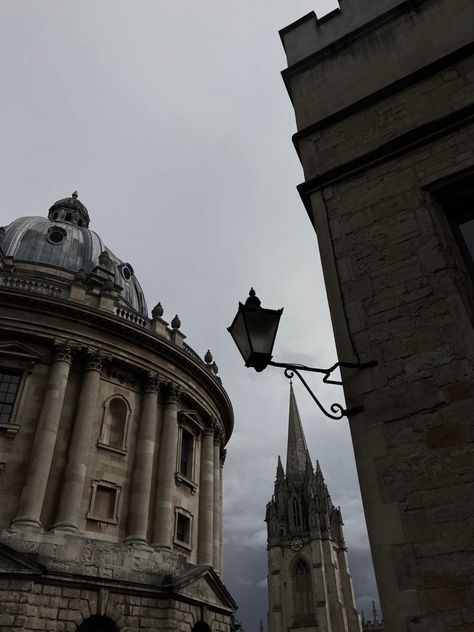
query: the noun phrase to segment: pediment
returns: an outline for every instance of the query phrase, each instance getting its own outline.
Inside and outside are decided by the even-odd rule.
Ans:
[[[41,359],[40,355],[34,350],[22,343],[14,340],[0,340],[0,357],[14,357],[18,359],[36,362]]]
[[[199,433],[205,429],[205,426],[198,412],[194,410],[183,410],[178,413],[180,422],[185,424],[192,430]]]
[[[207,566],[197,566],[174,578],[169,586],[175,592],[208,604],[213,606],[222,608],[231,612],[235,612],[237,605],[219,577],[211,567]]]
[[[44,571],[44,567],[40,564],[23,553],[21,553],[4,544],[0,543],[0,575],[5,574],[29,574],[27,575],[36,574],[41,575]]]

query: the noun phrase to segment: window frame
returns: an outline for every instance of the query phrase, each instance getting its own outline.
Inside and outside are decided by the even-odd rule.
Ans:
[[[474,252],[471,254],[460,229],[460,224],[464,223],[467,219],[474,219],[474,171],[468,170],[443,179],[425,188],[440,208],[442,214],[449,225],[454,243],[457,245],[457,249],[467,272],[474,280]]]
[[[192,494],[195,495],[198,489],[197,476],[197,464],[198,444],[201,434],[204,429],[204,425],[199,415],[196,411],[180,411],[178,415],[178,441],[176,459],[176,465],[175,480],[177,485],[183,484],[189,487]],[[184,474],[181,470],[181,461],[183,445],[183,433],[187,433],[192,443],[190,450],[191,454],[190,473]]]
[[[11,415],[9,421],[0,421],[0,432],[5,432],[7,436],[13,437],[17,434],[21,427],[20,420],[27,400],[26,395],[28,389],[29,379],[36,364],[41,361],[41,356],[28,347],[21,343],[14,340],[2,340],[0,343],[0,370],[7,373],[21,375],[20,381]]]
[[[119,520],[120,504],[122,487],[110,481],[100,480],[92,480],[91,484],[92,490],[89,508],[86,516],[88,520],[92,520],[96,522],[117,525]],[[97,494],[97,489],[100,487],[115,490],[115,498],[113,516],[112,518],[106,518],[97,516],[94,512]]]
[[[125,456],[128,452],[128,446],[129,424],[132,411],[131,405],[126,398],[122,394],[116,393],[108,397],[105,401],[104,400],[102,419],[99,437],[97,443],[98,447],[104,449],[109,450]],[[126,404],[126,416],[124,424],[124,429],[121,447],[110,445],[107,441],[107,425],[110,418],[110,404],[115,399],[120,399]]]
[[[193,521],[194,523],[193,515],[189,511],[182,507],[175,507],[175,514],[173,534],[173,542],[176,546],[187,549],[188,551],[192,551],[193,545]],[[179,517],[183,518],[188,521],[188,528],[189,540],[188,542],[178,539],[178,523]]]

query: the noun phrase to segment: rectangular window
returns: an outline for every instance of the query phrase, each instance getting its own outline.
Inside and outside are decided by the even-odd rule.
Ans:
[[[192,434],[186,430],[182,429],[181,435],[180,464],[179,471],[182,475],[188,477],[186,478],[192,479],[193,475],[193,454],[194,438]]]
[[[181,546],[185,546],[187,548],[191,549],[191,528],[192,520],[191,515],[187,515],[188,512],[182,509],[177,509],[175,512],[175,543]]]
[[[118,522],[118,508],[120,488],[112,483],[97,481],[92,481],[92,493],[90,507],[87,517],[88,519],[115,524]]]
[[[19,388],[21,379],[21,374],[0,371],[0,422],[10,422],[11,420],[13,411]]]
[[[462,255],[470,272],[474,277],[474,179],[471,175],[446,186],[434,193],[435,196],[441,204],[451,225],[455,237]]]

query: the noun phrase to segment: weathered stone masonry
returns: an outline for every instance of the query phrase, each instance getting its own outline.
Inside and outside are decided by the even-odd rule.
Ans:
[[[311,14],[281,32],[290,67],[283,73],[296,113],[298,131],[293,138],[304,168],[306,182],[298,187],[317,235],[340,360],[378,360],[378,368],[343,374],[347,406],[363,405],[364,412],[349,419],[386,631],[395,632],[474,630],[474,522],[474,382],[474,298],[469,266],[457,237],[450,202],[455,197],[472,210],[472,179],[474,172],[474,46],[473,42],[474,4],[465,0],[384,1],[379,4],[363,0],[342,0],[340,10],[324,23]]]

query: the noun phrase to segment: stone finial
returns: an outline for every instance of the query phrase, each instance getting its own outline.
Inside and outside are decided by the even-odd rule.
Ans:
[[[153,319],[161,318],[164,314],[164,310],[161,304],[161,302],[158,302],[153,309],[151,314]]]
[[[78,192],[76,189],[74,192],[73,190],[72,197],[76,199],[78,198]]]
[[[219,374],[218,373],[218,367],[215,361],[214,361],[211,366],[211,368],[215,375]]]
[[[207,365],[212,365],[213,359],[212,353],[208,349],[204,357],[204,360]]]
[[[181,322],[177,314],[175,316],[171,322],[171,325],[172,329],[177,330],[179,330],[181,326]]]

